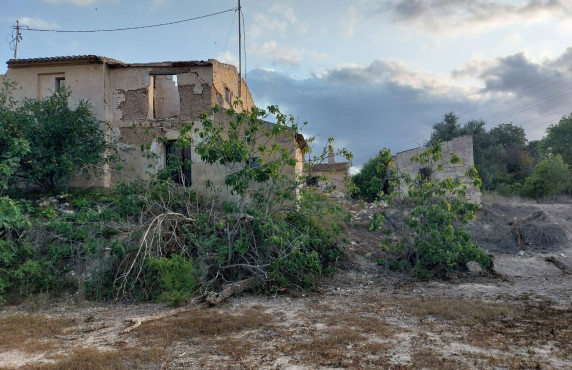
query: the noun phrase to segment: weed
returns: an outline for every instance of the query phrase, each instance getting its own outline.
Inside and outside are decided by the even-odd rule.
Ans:
[[[137,336],[141,342],[147,345],[157,345],[159,341],[163,345],[170,345],[181,340],[187,340],[191,338],[219,336],[246,330],[250,330],[260,328],[270,324],[272,320],[270,315],[251,309],[239,315],[235,315],[206,310],[198,310],[179,316],[144,324],[135,330]]]
[[[53,346],[47,339],[56,335],[62,334],[65,328],[70,326],[74,323],[74,319],[51,319],[41,315],[15,315],[6,317],[0,318],[0,348],[4,350],[10,350],[17,349],[21,351],[32,352],[49,349]]]
[[[104,370],[111,369],[156,368],[163,364],[167,358],[165,350],[157,348],[148,349],[132,348],[125,348],[121,350],[102,351],[94,348],[83,348],[75,352],[65,360],[50,364],[29,366],[24,368],[44,369],[48,370],[55,369],[68,369],[72,370],[95,369],[100,369]]]

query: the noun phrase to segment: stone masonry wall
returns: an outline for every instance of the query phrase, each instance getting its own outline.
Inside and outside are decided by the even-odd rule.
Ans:
[[[470,180],[464,175],[466,170],[474,166],[473,142],[471,136],[464,136],[442,143],[442,147],[444,170],[443,172],[435,171],[431,176],[438,179],[453,178],[462,178],[463,182],[467,185],[467,190],[466,199],[471,202],[480,204],[481,200],[481,195],[480,190],[472,185]],[[413,178],[417,176],[422,166],[418,163],[411,162],[411,157],[424,151],[426,148],[420,147],[397,153],[394,157],[394,165],[398,172],[408,174]],[[463,164],[448,164],[451,154],[455,154],[461,158]]]

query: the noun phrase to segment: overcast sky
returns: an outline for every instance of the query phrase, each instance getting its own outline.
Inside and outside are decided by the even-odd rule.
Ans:
[[[247,81],[257,105],[278,104],[282,110],[310,123],[305,134],[336,137],[336,144],[354,151],[354,166],[358,167],[384,147],[396,152],[420,145],[429,137],[432,125],[450,111],[457,113],[463,122],[482,118],[490,128],[504,122],[523,126],[530,141],[542,137],[547,127],[572,111],[572,0],[242,0],[245,27],[246,59],[245,66]],[[23,29],[18,58],[94,54],[131,62],[216,59],[236,65],[238,57],[238,18],[234,10],[215,16],[163,27],[117,32],[77,33],[34,32]],[[15,21],[33,28],[60,30],[110,29],[166,23],[233,9],[238,5],[236,0],[0,0],[0,29],[4,31],[0,59],[7,60],[13,57],[11,43]],[[6,65],[0,65],[0,73],[5,73]]]

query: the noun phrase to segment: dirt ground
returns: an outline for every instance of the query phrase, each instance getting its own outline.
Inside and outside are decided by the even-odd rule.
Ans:
[[[374,262],[378,242],[375,235],[358,226],[347,229],[349,259],[335,278],[322,282],[319,292],[295,295],[286,293],[273,296],[247,295],[231,299],[216,308],[195,308],[143,324],[128,333],[123,333],[135,320],[168,313],[174,309],[158,304],[96,304],[73,299],[56,303],[40,295],[18,306],[4,307],[0,313],[0,368],[102,368],[291,369],[322,368],[326,369],[417,368],[446,369],[480,368],[511,369],[571,369],[572,363],[572,203],[543,204],[512,202],[488,199],[470,229],[475,238],[493,257],[497,276],[467,275],[453,276],[449,281],[415,282],[403,276],[382,271]],[[513,231],[520,230],[522,239],[520,245]]]

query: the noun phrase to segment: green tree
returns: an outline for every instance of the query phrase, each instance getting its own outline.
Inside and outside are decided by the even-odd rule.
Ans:
[[[531,176],[527,178],[524,185],[523,194],[528,197],[536,199],[555,197],[566,189],[570,187],[571,177],[568,164],[565,163],[561,155],[553,155],[538,163],[535,168]]]
[[[447,141],[460,136],[469,135],[473,137],[474,157],[475,166],[479,172],[484,188],[488,190],[496,190],[500,185],[502,189],[512,189],[512,185],[518,183],[522,184],[524,180],[531,172],[536,160],[528,150],[526,137],[524,129],[511,123],[503,123],[487,131],[485,127],[485,122],[481,120],[473,120],[461,125],[458,121],[458,117],[451,113],[445,115],[443,122],[434,124],[433,131],[429,144],[436,140]]]
[[[407,202],[402,202],[405,207],[399,214],[405,221],[405,226],[399,231],[401,237],[389,239],[381,247],[398,252],[396,258],[390,262],[389,267],[402,269],[410,265],[419,277],[426,278],[465,268],[465,264],[470,261],[477,261],[484,267],[490,267],[491,261],[478,246],[473,243],[471,236],[464,227],[474,216],[478,206],[463,199],[466,193],[466,187],[460,179],[447,178],[440,180],[433,176],[428,179],[422,179],[420,174],[413,178],[404,173],[399,176],[408,189]],[[425,151],[411,158],[411,161],[430,169],[432,173],[444,170],[444,163],[440,140],[431,144]],[[475,186],[481,185],[477,170],[473,166],[465,175],[472,179]],[[462,162],[458,156],[452,155],[448,162],[455,164]],[[393,219],[392,224],[401,224]]]
[[[464,135],[462,125],[458,122],[459,118],[452,112],[448,112],[450,113],[445,114],[444,118],[442,122],[435,123],[433,126],[433,132],[430,138],[430,142],[441,140],[442,141],[449,141],[457,137]]]
[[[390,150],[383,148],[377,155],[366,162],[358,173],[352,176],[351,179],[353,185],[352,190],[352,196],[361,198],[369,202],[380,199],[380,196],[384,193],[386,194],[391,191],[391,172],[389,169],[392,159]]]
[[[50,191],[66,187],[70,179],[79,169],[111,160],[118,147],[106,137],[105,123],[97,119],[90,109],[89,103],[81,100],[75,108],[71,107],[68,99],[71,92],[62,89],[42,100],[25,99],[19,107],[15,107],[12,100],[3,98],[3,107],[0,111],[0,145],[0,157],[4,158],[14,151],[14,146],[20,139],[19,145],[23,145],[24,141],[28,144],[31,150],[27,153],[18,156],[19,161],[9,179],[12,183],[20,182],[30,183]]]
[[[549,153],[556,155],[557,154],[561,155],[563,160],[568,166],[572,166],[572,113],[568,116],[564,116],[557,125],[551,125],[547,130],[547,135],[544,140],[544,144]]]

